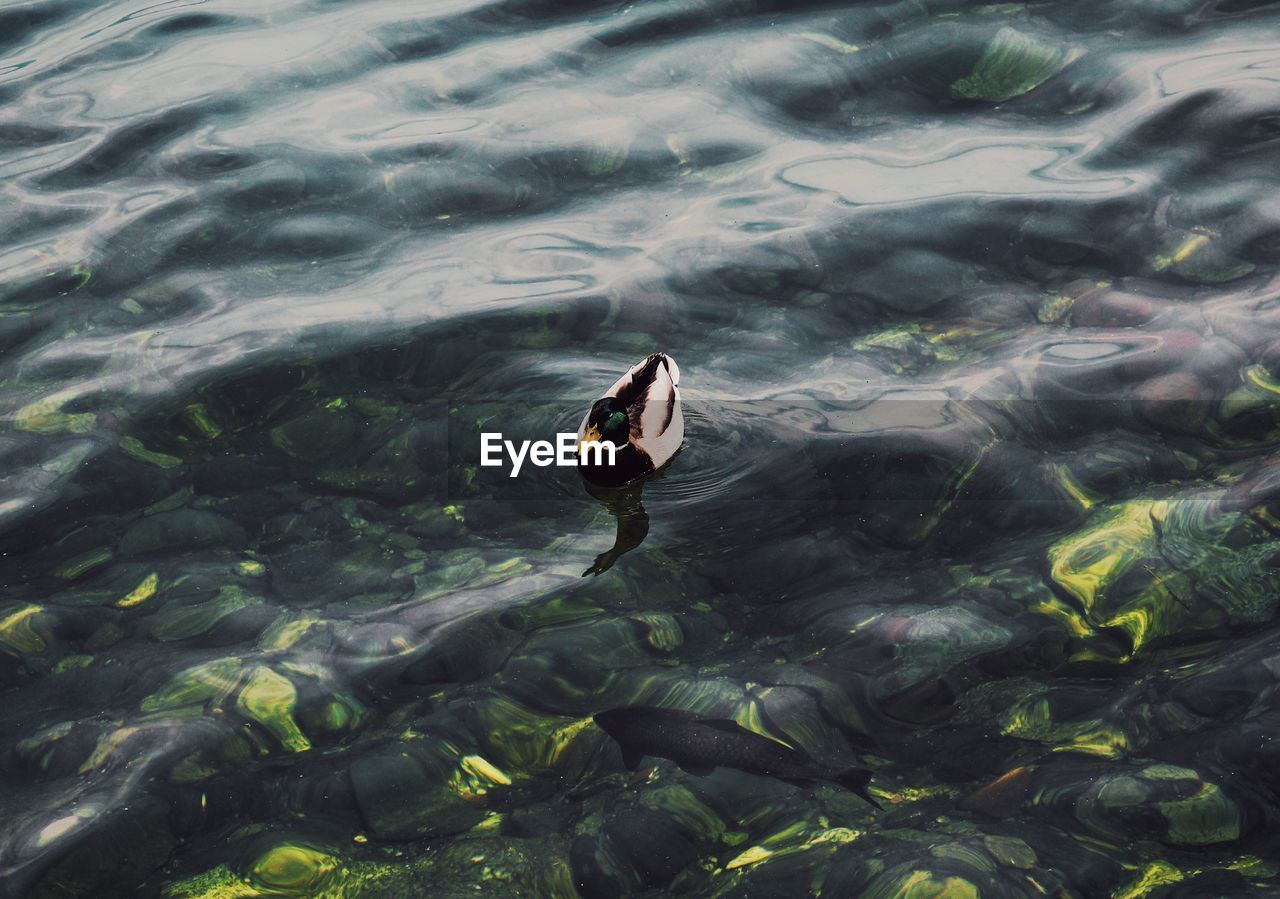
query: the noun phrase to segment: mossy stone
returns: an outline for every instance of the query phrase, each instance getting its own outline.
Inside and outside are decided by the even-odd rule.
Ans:
[[[280,450],[293,458],[305,461],[318,461],[328,458],[349,445],[356,434],[356,422],[351,413],[343,408],[332,408],[325,406],[308,411],[270,430],[270,440]]]
[[[218,546],[241,547],[247,542],[246,532],[241,526],[225,516],[206,510],[182,509],[143,518],[130,527],[120,542],[119,550],[125,556],[135,556],[158,552],[173,552]]]

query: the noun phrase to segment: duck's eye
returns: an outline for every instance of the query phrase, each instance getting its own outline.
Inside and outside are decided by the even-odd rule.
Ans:
[[[625,413],[617,411],[609,416],[605,424],[605,429],[615,431],[623,427],[627,421],[627,417]]]

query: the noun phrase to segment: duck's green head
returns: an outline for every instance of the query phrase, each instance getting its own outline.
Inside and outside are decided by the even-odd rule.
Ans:
[[[607,442],[620,447],[627,444],[630,434],[630,426],[625,404],[616,397],[607,397],[599,400],[593,405],[589,414],[582,442],[600,441]]]

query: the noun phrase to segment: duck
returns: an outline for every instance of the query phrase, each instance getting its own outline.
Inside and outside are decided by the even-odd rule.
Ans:
[[[676,362],[666,352],[655,352],[629,369],[588,410],[578,429],[579,472],[588,483],[607,488],[624,487],[662,468],[680,449],[684,438],[684,421],[679,390],[680,372]],[[613,465],[599,452],[587,452],[587,444],[597,441],[615,446]]]

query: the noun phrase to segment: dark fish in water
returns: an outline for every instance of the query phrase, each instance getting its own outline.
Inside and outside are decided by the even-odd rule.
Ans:
[[[754,774],[772,777],[801,786],[810,786],[819,781],[833,782],[858,795],[877,808],[882,808],[867,792],[871,771],[860,768],[836,769],[821,765],[801,750],[790,747],[744,728],[734,721],[710,718],[687,711],[648,707],[623,707],[595,714],[594,721],[619,744],[626,767],[633,771],[645,755],[671,759],[691,774],[705,775],[718,765]]]

